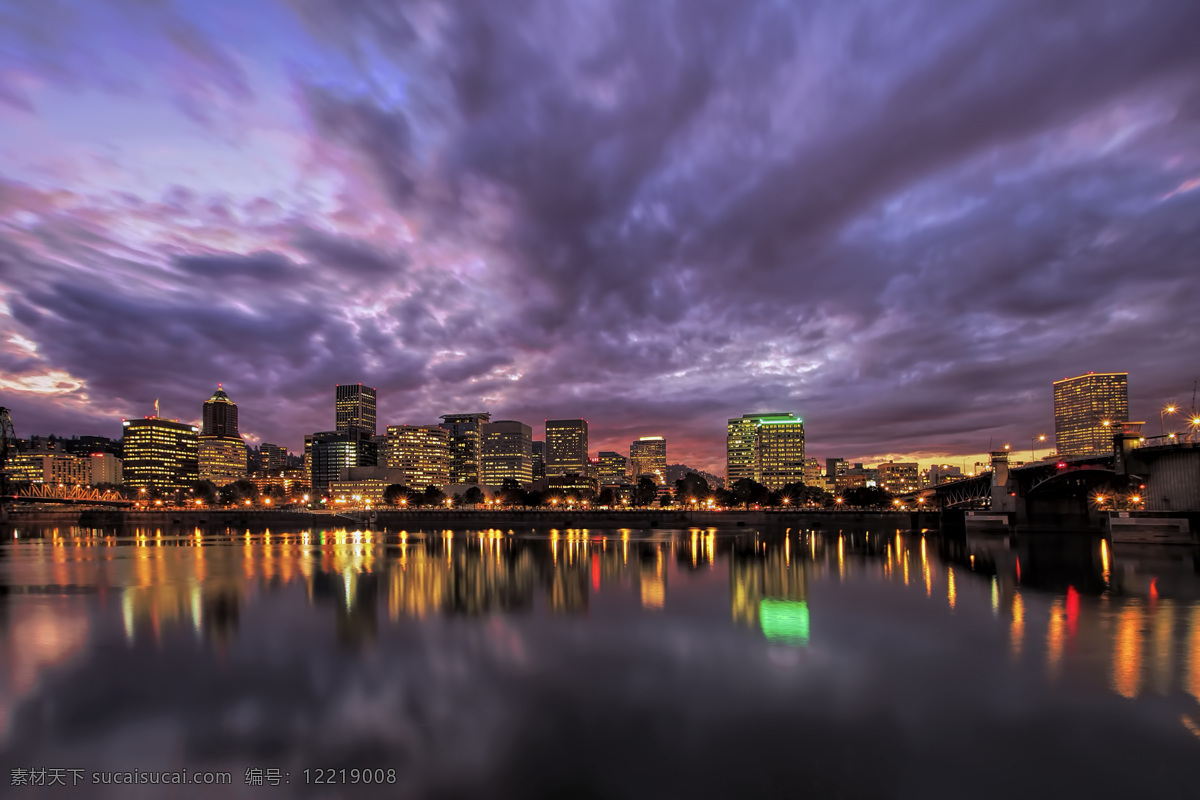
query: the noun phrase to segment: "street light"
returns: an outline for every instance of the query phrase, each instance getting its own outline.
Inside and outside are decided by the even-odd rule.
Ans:
[[[1164,414],[1172,414],[1176,413],[1176,407],[1172,404],[1160,410],[1160,435],[1165,435],[1165,431]]]
[[[1032,438],[1031,451],[1031,461],[1036,461],[1036,455],[1037,443],[1046,441],[1046,434],[1040,434]]]

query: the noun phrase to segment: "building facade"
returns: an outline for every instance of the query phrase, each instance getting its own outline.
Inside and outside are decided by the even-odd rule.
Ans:
[[[810,457],[805,459],[804,476],[804,482],[806,486],[819,487],[823,484],[823,472],[820,460]]]
[[[122,451],[124,455],[122,470],[124,482],[130,486],[170,492],[189,489],[199,479],[198,456],[199,428],[190,424],[154,416],[123,421],[123,440]]]
[[[248,450],[240,435],[238,427],[238,408],[223,389],[222,385],[218,384],[217,390],[202,406],[202,425],[199,436],[197,455],[199,479],[213,482],[216,486],[224,486],[247,476]]]
[[[588,449],[588,423],[582,419],[567,419],[563,420],[547,420],[545,424],[546,438],[546,476],[561,476],[569,474],[587,475],[589,466]]]
[[[376,389],[359,384],[339,385],[335,386],[335,425],[337,433],[357,432],[368,437],[376,435],[376,420],[377,402]]]
[[[413,489],[422,490],[430,486],[442,487],[450,483],[450,455],[448,430],[440,426],[397,425],[387,427],[387,436],[382,459],[384,465],[398,472],[402,479],[400,483]]]
[[[88,483],[93,486],[106,484],[117,485],[121,484],[123,479],[122,460],[109,452],[95,452],[86,457],[88,468]]]
[[[486,423],[482,428],[481,453],[482,482],[487,485],[502,486],[505,479],[512,479],[525,488],[533,479],[532,428],[517,421],[505,420]]]
[[[259,448],[261,469],[269,473],[279,473],[286,469],[287,463],[287,451],[285,447],[280,445],[263,442]]]
[[[644,436],[630,444],[630,471],[632,480],[635,484],[642,476],[651,476],[659,486],[666,484],[667,449],[665,437],[660,436]]]
[[[319,498],[328,492],[331,483],[340,479],[343,470],[364,466],[375,466],[379,460],[376,446],[370,437],[357,430],[344,433],[333,431],[312,434],[309,458],[309,471],[312,493]]]
[[[614,487],[629,483],[628,468],[628,460],[623,454],[613,451],[601,451],[596,466],[597,478],[601,486]]]
[[[1058,381],[1053,383],[1056,446],[1059,457],[1103,455],[1113,452],[1113,436],[1121,430],[1120,424],[1129,421],[1128,397],[1128,373],[1088,373],[1084,375]]]
[[[484,412],[442,415],[440,427],[447,431],[449,455],[449,483],[471,485],[480,483],[482,460],[481,440],[483,426],[490,421],[490,413]]]
[[[773,490],[778,490],[789,484],[804,481],[805,469],[805,437],[803,420],[791,413],[747,414],[728,421],[726,482],[728,487],[741,478],[753,479]]]
[[[752,415],[728,420],[727,431],[727,450],[726,485],[729,489],[737,481],[743,479],[757,480],[757,451],[756,447],[757,425]]]
[[[532,445],[533,469],[533,480],[539,480],[546,477],[545,442],[540,440],[533,440]]]
[[[887,462],[877,465],[877,480],[878,486],[893,495],[909,494],[921,489],[921,478],[918,462]]]

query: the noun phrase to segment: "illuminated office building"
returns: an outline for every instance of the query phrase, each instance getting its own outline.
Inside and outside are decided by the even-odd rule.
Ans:
[[[818,459],[809,457],[805,459],[804,474],[804,482],[806,486],[816,487],[821,485],[823,481],[822,467]]]
[[[582,419],[569,419],[565,420],[547,420],[545,424],[546,436],[546,476],[559,476],[570,474],[587,475],[589,466],[588,447],[588,423]]]
[[[645,475],[652,477],[658,485],[664,485],[666,481],[666,442],[663,436],[644,436],[631,443],[630,450],[630,461],[632,477],[634,483]]]
[[[596,465],[597,477],[601,486],[618,486],[629,482],[628,471],[628,459],[620,453],[613,451],[601,451]]]
[[[505,479],[512,479],[522,486],[526,486],[533,481],[532,430],[530,426],[516,421],[504,420],[484,424],[481,433],[481,453],[482,483],[491,486],[502,486]]]
[[[202,414],[202,425],[198,441],[197,457],[199,479],[211,481],[219,487],[247,477],[247,448],[239,433],[238,426],[238,409],[219,383],[217,389],[203,405]]]
[[[198,458],[199,427],[189,424],[152,415],[141,419],[123,419],[123,454],[122,472],[125,483],[134,487],[155,489],[168,492],[188,489],[199,479]]]
[[[90,475],[88,459],[82,458],[63,452],[40,452],[36,453],[19,453],[9,458],[4,471],[9,479],[16,483],[60,484],[70,486],[89,484]]]
[[[727,433],[727,449],[726,488],[731,488],[736,481],[743,479],[757,480],[757,425],[752,415],[728,420]]]
[[[201,436],[234,438],[240,436],[238,426],[238,407],[228,396],[219,382],[216,392],[203,404],[202,417]]]
[[[440,426],[397,425],[388,426],[382,461],[390,469],[398,470],[401,477],[400,483],[414,489],[424,489],[429,486],[441,487],[450,483],[450,456],[448,431]]]
[[[803,420],[790,413],[747,414],[728,421],[727,434],[727,458],[726,479],[728,487],[743,477],[754,480],[776,491],[789,483],[803,482],[805,469],[805,438]]]
[[[105,484],[117,485],[121,484],[123,479],[122,460],[109,452],[95,452],[85,458],[88,465],[88,483],[93,486]]]
[[[918,462],[887,462],[878,465],[876,469],[878,486],[893,495],[908,494],[921,488],[921,480]]]
[[[277,474],[281,472],[286,468],[287,456],[287,450],[284,446],[264,442],[259,446],[259,450],[261,463],[261,468],[268,473]]]
[[[1120,423],[1128,422],[1128,373],[1088,373],[1081,376],[1064,379],[1053,383],[1056,445],[1058,457],[1105,455],[1113,452],[1113,436],[1121,430]]]
[[[490,412],[442,415],[440,427],[447,431],[449,456],[449,484],[473,485],[480,483],[482,460],[481,439],[483,426],[490,421]]]
[[[376,435],[376,408],[377,400],[375,388],[367,387],[360,383],[347,385],[337,385],[335,389],[335,422],[336,432],[344,434],[352,431],[356,431],[368,437]]]
[[[320,496],[328,492],[331,483],[340,480],[342,471],[355,467],[374,466],[378,463],[378,450],[371,437],[357,430],[342,433],[334,431],[314,433],[306,444],[310,446],[309,459],[309,471],[311,488],[315,495]]]

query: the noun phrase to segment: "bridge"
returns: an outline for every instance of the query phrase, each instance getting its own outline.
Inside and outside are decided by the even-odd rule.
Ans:
[[[92,487],[43,484],[26,484],[13,493],[0,495],[0,503],[23,503],[129,507],[135,504],[115,491],[101,491]]]

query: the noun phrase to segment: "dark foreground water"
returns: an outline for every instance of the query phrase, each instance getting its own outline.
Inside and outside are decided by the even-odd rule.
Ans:
[[[996,537],[954,542],[898,532],[559,531],[550,533],[144,530],[129,538],[102,531],[61,529],[4,534],[0,559],[0,797],[53,797],[746,798],[1199,797],[1200,793],[1200,557],[1191,548],[1122,548],[1080,537],[1014,544]],[[110,780],[177,779],[179,770],[190,780],[225,780],[220,786],[105,783]]]

